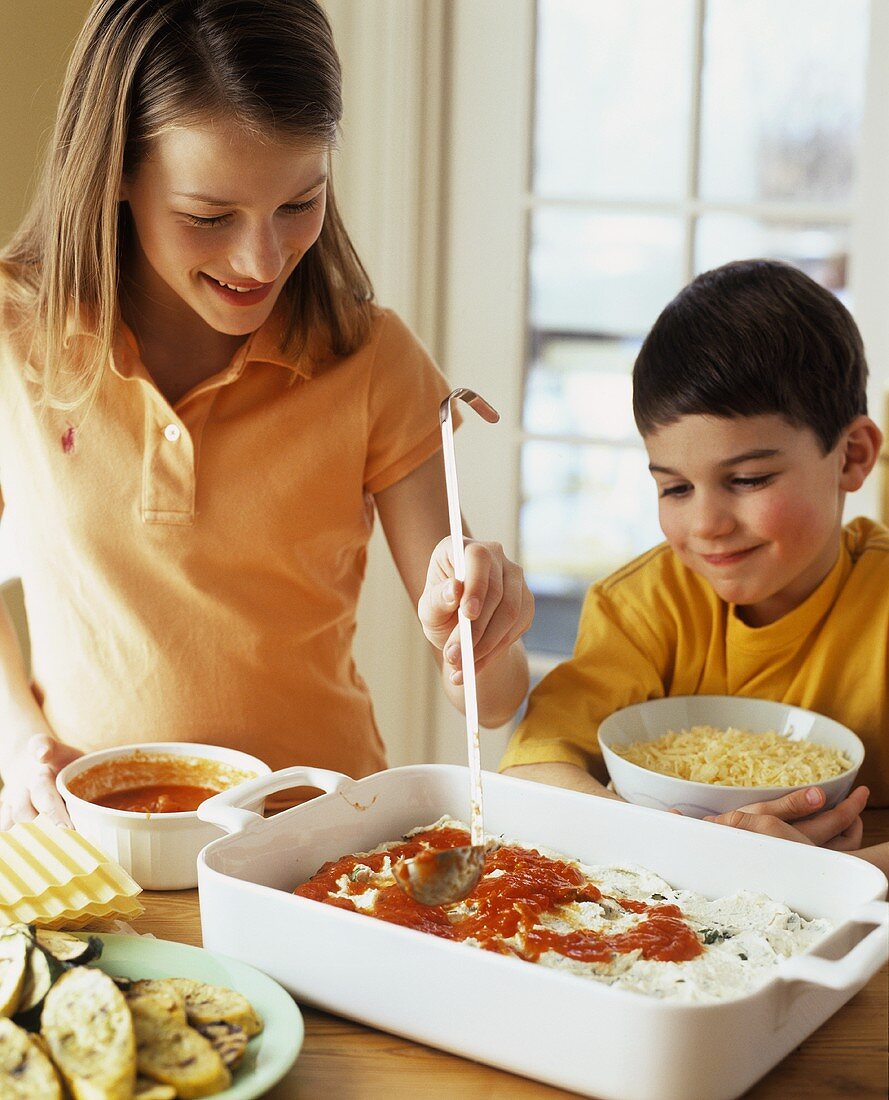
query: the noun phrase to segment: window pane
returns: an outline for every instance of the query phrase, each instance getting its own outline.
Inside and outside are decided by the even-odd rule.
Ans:
[[[535,441],[524,445],[522,459],[522,500],[520,512],[521,559],[534,593],[567,595],[583,592],[591,580],[605,575],[662,539],[657,521],[657,494],[648,470],[646,453],[641,447],[573,446]]]
[[[534,191],[542,196],[660,200],[678,198],[684,195],[687,157],[693,5],[691,0],[538,0],[536,129]]]
[[[766,257],[785,260],[800,268],[822,285],[834,292],[849,306],[849,297],[846,291],[848,259],[848,225],[806,225],[763,222],[752,218],[725,214],[708,214],[699,219],[696,237],[696,271],[704,271],[730,260],[753,257]]]
[[[682,247],[684,242],[680,217],[636,214],[600,213],[561,208],[541,208],[533,215],[530,267],[532,329],[548,332],[643,337],[666,302],[680,289],[683,281]]]
[[[574,435],[621,441],[635,440],[637,436],[632,414],[632,390],[630,372],[640,344],[636,340],[583,339],[561,338],[539,334],[525,390],[524,425],[526,431],[543,435]]]
[[[742,201],[850,201],[863,100],[868,18],[868,0],[708,0],[706,12],[702,105],[700,194],[707,200]]]

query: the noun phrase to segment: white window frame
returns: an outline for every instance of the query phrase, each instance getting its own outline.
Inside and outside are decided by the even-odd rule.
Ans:
[[[348,223],[384,303],[397,307],[422,336],[454,383],[475,387],[501,411],[497,427],[467,421],[457,441],[462,503],[475,534],[501,541],[510,555],[517,555],[522,431],[522,381],[526,360],[526,286],[535,20],[535,0],[326,0],[343,59],[346,90],[344,148],[336,180]],[[359,635],[359,666],[367,676],[393,764],[421,759],[465,763],[462,720],[443,698],[410,609],[379,548],[366,585]],[[871,409],[882,424],[889,372],[889,221],[885,214],[889,184],[889,70],[880,62],[889,52],[889,5],[872,0],[862,148],[853,207],[849,282],[871,366]],[[854,511],[878,515],[877,477],[854,498]],[[507,730],[483,738],[483,765],[495,768]],[[690,199],[685,210],[688,226],[698,207]],[[698,1],[698,51],[703,0]]]

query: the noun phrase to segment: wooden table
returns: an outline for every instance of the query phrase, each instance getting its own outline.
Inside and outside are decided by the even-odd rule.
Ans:
[[[268,1100],[389,1100],[397,1096],[422,1100],[484,1100],[533,1097],[553,1098],[573,1095],[302,1006],[306,1027],[305,1043],[297,1061],[285,1078],[267,1094]],[[868,985],[815,1033],[746,1094],[752,1100],[835,1100],[842,1096],[885,1100],[889,1091],[887,1064],[887,1025],[889,1013],[889,968],[885,967]],[[197,890],[178,892],[144,892],[145,913],[131,922],[136,931],[199,946],[201,942]],[[866,843],[889,841],[889,809],[865,814]]]

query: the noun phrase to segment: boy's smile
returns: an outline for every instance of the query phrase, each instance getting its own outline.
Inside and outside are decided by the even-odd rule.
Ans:
[[[850,432],[844,433],[836,447],[826,455],[812,429],[793,426],[778,415],[721,418],[701,415],[688,415],[645,436],[651,469],[659,490],[659,518],[664,535],[685,565],[708,581],[720,598],[738,606],[740,616],[753,627],[773,622],[798,606],[813,592],[833,566],[838,552],[844,495],[860,484],[846,457]]]

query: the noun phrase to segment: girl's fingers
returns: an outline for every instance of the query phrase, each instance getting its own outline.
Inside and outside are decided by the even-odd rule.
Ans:
[[[448,578],[442,582],[433,584],[428,583],[421,596],[417,609],[419,618],[427,634],[450,628],[456,620],[456,614],[463,586],[453,578]]]
[[[0,828],[7,829],[17,822],[31,821],[37,817],[37,811],[32,804],[28,790],[18,790],[10,794],[6,789],[0,805]]]
[[[477,542],[470,542],[465,545],[466,578],[460,606],[464,614],[473,624],[473,643],[477,642],[483,635],[502,598],[503,590],[503,570],[502,549],[498,556],[490,545]]]
[[[38,776],[33,782],[30,793],[30,800],[34,808],[56,824],[70,827],[71,823],[64,803],[55,786],[54,773],[48,773],[44,776]]]
[[[502,635],[496,645],[482,657],[476,661],[476,670],[480,671],[495,661],[525,634],[533,619],[533,597],[528,593],[529,599],[522,599],[520,611],[517,615],[513,616],[510,627],[506,633]]]

